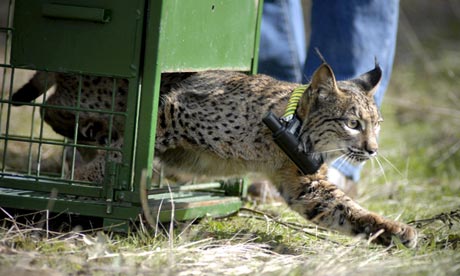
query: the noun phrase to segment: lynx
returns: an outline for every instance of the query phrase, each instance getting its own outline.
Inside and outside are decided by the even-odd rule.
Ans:
[[[375,156],[378,151],[377,137],[380,129],[381,116],[372,96],[378,86],[382,73],[379,66],[355,79],[337,82],[329,64],[323,63],[315,72],[308,87],[301,97],[295,112],[302,122],[298,136],[300,142],[298,150],[319,155],[326,161],[316,173],[304,176],[296,166],[273,141],[271,131],[263,124],[262,119],[269,110],[280,117],[288,103],[291,93],[299,84],[282,82],[264,75],[247,75],[239,72],[211,71],[187,74],[162,83],[155,144],[155,155],[169,168],[200,174],[225,176],[240,175],[246,172],[256,172],[264,174],[274,183],[289,206],[307,219],[321,226],[347,234],[368,237],[379,232],[373,240],[378,243],[388,245],[394,236],[407,246],[412,247],[416,245],[417,233],[413,228],[402,223],[390,220],[364,209],[330,182],[326,176],[327,164],[339,157],[343,157],[352,162],[361,163]],[[76,80],[58,74],[55,78],[57,87],[55,94],[49,99],[74,106]],[[97,182],[103,178],[106,157],[103,153],[77,170],[74,177]],[[101,137],[107,137],[105,118],[91,118],[83,114],[81,118],[85,119],[79,134],[97,141]],[[62,123],[62,117],[53,119],[54,113],[46,109],[44,118],[57,131],[64,135],[73,134],[74,122]],[[112,102],[112,98],[103,93],[89,93],[82,93],[81,104],[87,106],[98,104],[103,106]],[[104,78],[96,81],[89,76],[83,89],[87,91],[100,91]],[[121,147],[123,143],[122,137],[124,125],[114,124],[117,135],[112,143]],[[31,93],[21,89],[13,98],[16,102],[29,101],[31,97],[22,96]],[[119,93],[116,100],[122,111],[127,93]],[[88,133],[89,125],[94,126],[96,121],[99,126]],[[125,83],[121,82],[117,91],[123,91]],[[66,118],[74,117],[70,110]],[[110,156],[115,160],[120,156]],[[38,76],[31,80],[37,82]],[[34,95],[44,93],[35,91]]]

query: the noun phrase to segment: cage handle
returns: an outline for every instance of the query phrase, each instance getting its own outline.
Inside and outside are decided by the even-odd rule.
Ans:
[[[111,12],[109,9],[88,7],[74,6],[69,5],[51,4],[47,3],[42,5],[42,12],[43,16],[52,18],[63,19],[70,19],[75,20],[88,21],[102,23],[106,23],[110,22],[111,18]]]

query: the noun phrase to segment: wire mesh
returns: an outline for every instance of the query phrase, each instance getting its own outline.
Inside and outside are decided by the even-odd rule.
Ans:
[[[65,73],[43,72],[45,79],[43,95],[30,102],[21,102],[13,101],[13,94],[31,79],[37,71],[18,69],[10,64],[11,44],[13,34],[11,10],[15,4],[10,0],[7,4],[7,16],[0,19],[0,176],[4,179],[11,177],[17,180],[52,181],[56,184],[69,185],[84,185],[93,186],[102,184],[102,180],[95,181],[76,175],[76,170],[83,171],[97,156],[104,156],[107,163],[116,151],[118,156],[122,156],[122,149],[119,144],[113,143],[115,139],[120,139],[123,131],[115,130],[116,126],[122,125],[126,117],[126,106],[119,105],[126,96],[127,90],[120,94],[119,85],[121,81],[127,81],[114,78]],[[52,76],[59,78],[62,82],[75,81],[79,84],[73,91],[65,91],[75,96],[73,101],[60,101],[47,102],[55,93],[60,84],[51,83]],[[107,133],[102,140],[89,141],[81,135],[87,125],[86,118],[101,118],[100,124],[105,124],[104,129]],[[47,118],[47,114],[57,114],[55,125],[64,120],[60,115],[67,114],[69,121],[64,127],[72,135],[61,135],[54,130],[60,127],[53,126],[52,119]],[[112,89],[104,89],[95,85],[91,88],[91,80],[101,80]],[[94,105],[89,107],[89,97],[93,97]],[[104,93],[104,99],[100,98],[100,93]],[[98,129],[90,129],[94,132]]]
[[[0,170],[3,174],[14,173],[20,173],[37,178],[46,177],[56,177],[68,183],[81,181],[75,175],[75,169],[79,166],[92,161],[88,156],[105,155],[108,159],[110,155],[105,152],[117,151],[121,153],[121,148],[111,145],[114,138],[114,121],[116,117],[124,117],[125,113],[114,110],[114,99],[109,109],[101,109],[95,110],[81,106],[82,97],[81,86],[82,75],[78,76],[80,84],[76,92],[77,100],[73,106],[47,104],[47,98],[54,93],[48,89],[41,98],[29,103],[24,103],[20,106],[13,106],[12,96],[16,86],[15,77],[17,69],[3,67],[9,71],[8,77],[3,78],[0,102],[0,121],[1,127],[0,140],[3,151],[1,157],[1,166]],[[101,122],[107,124],[107,133],[103,141],[86,141],[81,136],[85,126],[85,117],[93,117],[106,118]],[[74,126],[67,126],[72,136],[64,137],[58,134],[43,119],[50,110],[57,115],[61,112],[69,114],[69,123]],[[114,89],[111,98],[118,92]]]

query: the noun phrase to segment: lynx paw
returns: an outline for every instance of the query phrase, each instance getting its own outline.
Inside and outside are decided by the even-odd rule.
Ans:
[[[375,223],[372,227],[366,227],[365,232],[370,235],[376,235],[374,241],[380,244],[386,245],[390,245],[392,241],[393,237],[398,238],[402,244],[409,248],[415,247],[417,243],[417,234],[416,230],[412,227],[408,225],[402,223],[386,220],[384,220],[379,223]]]
[[[418,236],[416,231],[413,227],[403,224],[401,224],[398,232],[391,234],[400,239],[402,244],[409,248],[413,248],[416,246],[417,242],[417,236]]]

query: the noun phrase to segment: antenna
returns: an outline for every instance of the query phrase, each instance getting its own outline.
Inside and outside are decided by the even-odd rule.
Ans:
[[[315,51],[319,58],[321,59],[322,63],[327,64],[326,60],[325,59],[321,53],[320,52],[318,48],[316,47],[315,46]]]

